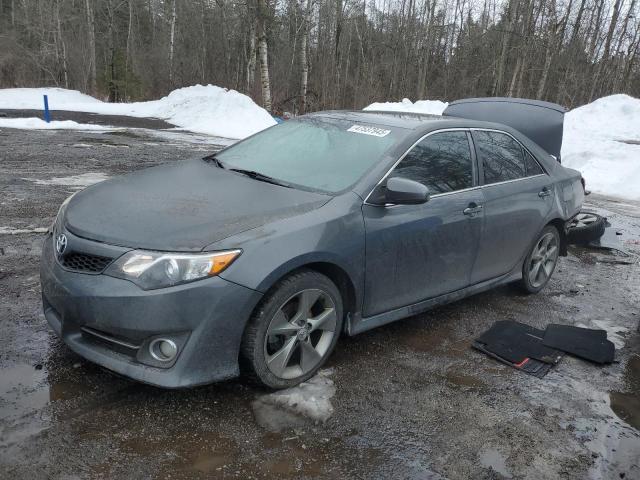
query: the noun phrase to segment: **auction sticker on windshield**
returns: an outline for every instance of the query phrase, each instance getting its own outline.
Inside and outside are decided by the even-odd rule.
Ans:
[[[392,130],[388,130],[369,126],[356,125],[352,125],[347,131],[357,133],[375,136],[379,137],[383,137],[389,134]]]

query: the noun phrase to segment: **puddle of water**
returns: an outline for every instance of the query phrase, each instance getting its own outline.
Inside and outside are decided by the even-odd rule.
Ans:
[[[476,377],[458,372],[456,368],[451,368],[447,370],[445,375],[446,381],[450,384],[454,386],[462,387],[466,388],[481,389],[487,387],[486,383]]]
[[[23,364],[10,367],[3,367],[0,379],[0,446],[6,446],[44,430],[48,424],[48,416],[36,415],[49,401],[49,394],[45,379],[45,371],[36,369],[32,366]]]
[[[37,369],[30,365],[20,364],[10,367],[3,367],[0,379],[0,445],[9,445],[36,434],[47,428],[50,423],[51,418],[45,407],[53,402],[75,398],[86,392],[88,386],[67,381],[55,382],[49,377],[45,368]]]
[[[214,432],[189,432],[189,434],[177,435],[170,438],[160,438],[138,437],[125,440],[121,443],[121,448],[125,451],[143,457],[152,457],[160,454],[169,460],[162,462],[160,478],[165,478],[177,472],[190,473],[211,473],[222,469],[226,466],[233,464],[239,453],[238,448],[232,440],[225,438]]]
[[[489,468],[506,478],[512,478],[512,476],[508,469],[506,465],[506,457],[501,452],[496,449],[491,448],[483,451],[479,453],[479,461],[484,467]]]
[[[252,403],[253,412],[257,422],[264,428],[270,431],[280,431],[287,428],[293,428],[305,425],[310,422],[317,423],[324,423],[334,412],[331,400],[336,391],[334,384],[330,377],[334,371],[329,370],[322,370],[313,378],[295,387],[261,396]]]
[[[624,376],[626,392],[610,392],[610,404],[613,411],[618,417],[631,426],[640,432],[640,356],[634,355],[627,363]],[[638,448],[640,456],[640,445]]]
[[[73,189],[80,189],[108,179],[109,176],[100,172],[91,172],[73,176],[63,177],[56,177],[48,179],[44,179],[24,178],[24,180],[30,181],[38,185],[54,185],[75,187]]]

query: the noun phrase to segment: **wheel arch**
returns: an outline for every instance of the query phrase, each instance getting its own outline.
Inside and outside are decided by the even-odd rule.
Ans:
[[[337,287],[342,297],[345,320],[343,325],[343,329],[347,328],[348,321],[348,317],[353,315],[359,311],[358,305],[359,297],[356,287],[356,283],[353,278],[344,267],[334,260],[322,259],[306,259],[306,261],[297,261],[286,265],[278,270],[276,275],[271,275],[260,284],[260,291],[264,292],[264,299],[281,280],[301,270],[312,270],[324,275],[330,279]],[[259,308],[259,304],[254,308]]]
[[[543,228],[550,226],[554,226],[558,230],[560,237],[560,256],[567,256],[568,252],[568,246],[566,228],[566,222],[561,218],[554,218],[548,222]]]

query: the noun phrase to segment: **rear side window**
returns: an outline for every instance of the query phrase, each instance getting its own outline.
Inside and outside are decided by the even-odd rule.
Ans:
[[[465,131],[452,131],[433,134],[423,140],[412,149],[396,167],[390,177],[401,177],[417,181],[428,187],[432,194],[444,193],[473,187],[473,174],[472,161],[468,139]]]
[[[473,136],[477,154],[483,166],[484,176],[484,183],[489,184],[522,178],[527,176],[527,171],[526,164],[522,148],[518,142],[508,135],[503,133],[490,131],[474,131]]]
[[[541,167],[535,159],[529,152],[525,152],[525,162],[526,172],[527,176],[532,176],[537,175],[545,173],[544,172]]]

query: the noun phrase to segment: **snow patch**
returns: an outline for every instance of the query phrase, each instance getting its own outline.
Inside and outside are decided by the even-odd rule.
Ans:
[[[28,129],[29,130],[58,130],[62,129],[71,130],[81,130],[85,131],[89,130],[110,131],[116,129],[112,127],[90,124],[80,124],[74,121],[67,120],[63,121],[52,121],[48,123],[41,119],[34,117],[29,118],[0,118],[0,128]]]
[[[315,423],[324,423],[330,418],[334,411],[331,399],[336,393],[334,382],[329,378],[333,373],[332,369],[320,370],[317,375],[295,387],[264,395],[255,400],[252,405],[256,419],[260,425],[269,430],[276,431],[303,425],[307,419]]]
[[[44,227],[31,228],[27,229],[17,229],[10,227],[4,227],[0,226],[0,235],[5,234],[10,235],[27,234],[31,234],[35,233],[39,234],[41,233],[45,233],[49,230]]]
[[[377,111],[388,111],[409,112],[436,115],[441,115],[444,110],[448,105],[448,103],[437,100],[419,100],[414,103],[405,97],[401,102],[387,102],[373,103],[362,110]]]
[[[565,115],[562,152],[562,165],[582,171],[588,189],[601,194],[640,200],[640,99],[620,94],[601,98],[589,104],[572,110]]]
[[[234,139],[244,138],[277,123],[268,112],[256,104],[251,98],[236,91],[210,85],[196,85],[175,90],[162,99],[144,102],[126,103],[106,103],[75,91],[61,89],[39,88],[5,89],[0,91],[0,109],[43,108],[42,95],[46,93],[49,97],[49,105],[52,110],[77,111],[108,115],[119,115],[162,119],[172,124],[194,132]]]
[[[30,181],[38,185],[49,185],[70,186],[79,189],[107,180],[109,176],[100,172],[96,172],[94,173],[86,173],[73,176],[63,177],[56,177],[48,179],[44,179],[24,178],[24,180]]]

